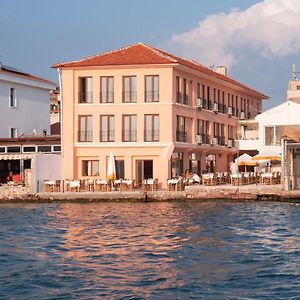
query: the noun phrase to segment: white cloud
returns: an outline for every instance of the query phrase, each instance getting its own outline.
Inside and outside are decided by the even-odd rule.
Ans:
[[[213,64],[231,66],[238,62],[241,53],[255,52],[267,57],[281,57],[300,52],[300,40],[299,36],[300,24],[300,0],[266,0],[254,5],[243,11],[233,10],[226,14],[222,13],[208,16],[204,20],[199,22],[197,27],[188,32],[173,35],[170,42],[171,47],[182,53],[185,57],[194,58],[207,65]]]

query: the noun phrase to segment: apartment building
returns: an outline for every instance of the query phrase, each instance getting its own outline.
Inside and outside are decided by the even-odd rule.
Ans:
[[[0,138],[16,138],[24,134],[28,135],[33,133],[33,132],[37,134],[50,133],[49,99],[49,91],[55,88],[55,84],[52,82],[21,71],[15,68],[0,64],[0,101],[1,105],[0,116],[1,121],[0,130]]]
[[[65,179],[105,178],[109,155],[112,151],[116,160],[117,177],[135,179],[138,184],[145,178],[157,178],[161,185],[165,186],[167,178],[182,174],[189,170],[196,173],[226,171],[236,152],[235,143],[239,119],[254,118],[261,110],[261,103],[267,96],[227,76],[225,67],[218,68],[216,72],[196,62],[180,58],[142,43],[138,43],[116,50],[70,62],[56,64],[51,67],[59,69],[61,82],[63,171]]]

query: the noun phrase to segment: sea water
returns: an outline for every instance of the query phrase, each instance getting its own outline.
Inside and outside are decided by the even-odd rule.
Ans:
[[[77,204],[0,204],[0,299],[300,299],[300,206],[291,204],[247,202],[231,203],[223,202],[197,203],[170,202],[166,203],[101,203]]]

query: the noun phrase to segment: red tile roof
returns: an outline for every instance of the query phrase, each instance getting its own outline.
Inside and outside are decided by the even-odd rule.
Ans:
[[[100,66],[123,65],[136,65],[159,64],[169,64],[182,65],[210,76],[230,83],[257,95],[264,99],[270,98],[269,97],[227,76],[218,73],[196,62],[184,59],[147,45],[142,43],[138,43],[116,50],[88,57],[77,61],[58,63],[51,66],[54,68],[66,68],[81,67]]]

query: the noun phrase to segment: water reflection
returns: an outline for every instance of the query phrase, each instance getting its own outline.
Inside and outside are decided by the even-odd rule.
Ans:
[[[0,269],[0,281],[6,284],[0,287],[0,296],[10,298],[14,295],[20,295],[20,299],[45,298],[52,297],[70,299],[75,298],[88,299],[97,297],[104,298],[178,298],[184,299],[203,296],[204,299],[262,298],[266,296],[279,295],[286,297],[299,294],[300,264],[299,252],[300,240],[299,226],[300,207],[273,203],[225,203],[214,202],[205,204],[193,203],[129,203],[25,205],[4,205],[0,207],[0,261],[3,268]]]

